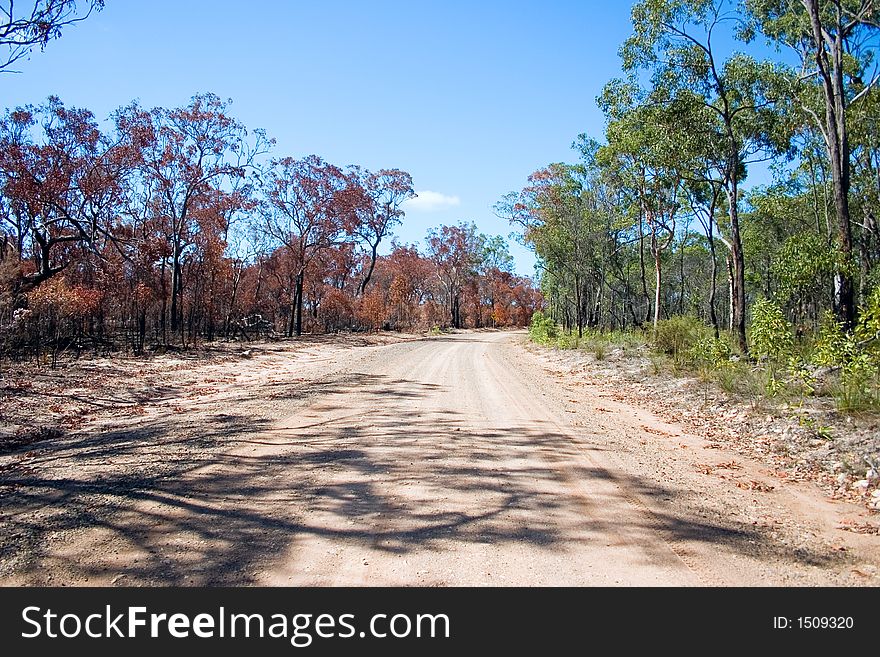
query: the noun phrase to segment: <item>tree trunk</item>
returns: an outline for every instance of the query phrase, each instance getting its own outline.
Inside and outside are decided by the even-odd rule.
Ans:
[[[728,280],[728,330],[733,331],[733,312],[732,312],[734,301],[734,276],[732,262],[732,256],[729,252],[726,258],[726,265]]]
[[[179,307],[180,304],[179,295],[182,288],[181,279],[181,269],[180,265],[181,251],[179,243],[175,242],[172,252],[171,275],[171,305],[170,309],[171,329],[172,334],[176,333],[181,324],[181,315]]]
[[[295,333],[297,337],[302,336],[302,314],[303,298],[304,276],[304,271],[300,270],[296,278],[295,307]]]
[[[684,262],[685,248],[688,237],[688,232],[686,227],[680,247],[679,262],[680,271],[679,294],[679,300],[678,309],[679,315],[684,315],[685,278],[684,277]]]
[[[161,318],[160,322],[161,326],[162,342],[163,346],[168,344],[167,335],[167,304],[168,298],[165,273],[166,267],[166,258],[162,257],[161,276],[162,299],[161,314]]]
[[[662,277],[662,272],[661,253],[656,242],[656,235],[652,235],[652,253],[654,257],[655,269],[655,286],[654,305],[653,328],[655,336],[657,331],[658,325],[660,319],[661,299]]]
[[[640,211],[639,224],[639,259],[641,279],[642,290],[645,303],[645,310],[642,323],[646,325],[650,318],[651,310],[651,305],[650,298],[647,287],[646,276],[646,270],[644,248],[644,224],[643,213]]]
[[[370,264],[367,273],[358,290],[358,295],[362,296],[365,292],[366,287],[369,282],[374,271],[376,261],[379,242],[371,243],[371,253]]]
[[[738,184],[735,164],[738,164],[738,158],[732,160],[729,167],[727,184],[729,201],[729,214],[731,237],[731,256],[730,260],[732,267],[731,290],[731,328],[743,353],[748,356],[748,348],[746,336],[746,307],[744,261],[738,214]]]
[[[137,355],[141,355],[144,351],[146,332],[146,308],[145,306],[140,309],[138,317]]]
[[[853,248],[849,203],[850,175],[850,151],[846,121],[847,100],[845,94],[843,71],[845,51],[841,31],[841,25],[837,25],[832,39],[822,27],[818,0],[802,0],[811,22],[813,40],[816,51],[816,61],[824,97],[825,121],[823,132],[832,172],[834,203],[837,225],[837,245],[840,252],[839,265],[834,277],[834,311],[837,319],[848,330],[854,326],[856,315],[853,276],[848,266],[852,260]],[[826,44],[830,50],[830,62]]]
[[[715,304],[717,289],[717,259],[716,255],[713,231],[710,217],[710,222],[707,236],[708,240],[711,260],[711,269],[709,299],[708,300],[710,320],[713,326],[715,338],[719,338],[720,333],[719,328],[719,323],[716,311]]]

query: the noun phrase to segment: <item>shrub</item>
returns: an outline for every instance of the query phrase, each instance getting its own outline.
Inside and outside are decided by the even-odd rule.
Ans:
[[[839,410],[854,412],[880,409],[880,367],[875,359],[872,359],[867,353],[860,353],[844,366],[841,372],[840,383],[832,390]]]
[[[859,323],[856,329],[856,337],[859,342],[880,358],[880,285],[878,285],[867,298],[865,306],[861,310]]]
[[[712,336],[699,339],[688,351],[687,356],[690,361],[701,367],[712,369],[718,369],[730,364],[731,350],[730,346],[725,340]]]
[[[653,336],[653,346],[655,350],[671,356],[676,363],[680,364],[687,361],[689,352],[699,342],[711,336],[711,329],[696,318],[688,316],[679,316],[663,320],[658,323]]]
[[[775,361],[786,359],[791,355],[794,344],[794,337],[791,325],[786,319],[781,309],[774,303],[766,299],[760,299],[753,305],[751,323],[748,332],[748,336],[752,352],[757,358]]]
[[[831,390],[839,409],[845,411],[880,410],[880,349],[877,344],[880,333],[880,288],[876,288],[869,296],[865,305],[861,310],[859,323],[853,333],[846,332],[830,313],[825,314],[813,355],[813,360],[816,364],[840,369],[839,381]]]
[[[843,329],[843,325],[835,320],[833,314],[829,311],[824,314],[823,319],[813,352],[812,359],[818,365],[830,367],[841,367],[853,358],[856,346],[854,340]]]
[[[555,341],[559,334],[559,329],[555,321],[548,317],[542,311],[538,311],[533,314],[530,325],[529,334],[532,341],[542,344],[546,344],[551,341]]]
[[[556,346],[560,349],[577,349],[580,345],[580,341],[576,332],[572,331],[564,332],[559,333],[556,339]]]

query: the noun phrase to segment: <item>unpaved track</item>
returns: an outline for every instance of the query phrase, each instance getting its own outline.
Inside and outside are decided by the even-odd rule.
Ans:
[[[730,457],[634,408],[607,400],[585,387],[573,396],[541,359],[523,348],[521,333],[477,332],[332,353],[332,358],[307,360],[289,370],[290,387],[313,387],[321,392],[299,398],[271,428],[238,439],[200,464],[126,493],[124,502],[107,509],[4,580],[8,583],[355,585],[686,585],[872,584],[879,539],[835,530],[837,520],[858,510],[826,501],[813,488],[792,486],[759,493],[699,474],[694,465],[710,458],[718,462]],[[760,465],[739,460],[742,473],[759,472]],[[237,413],[229,400],[224,412]]]

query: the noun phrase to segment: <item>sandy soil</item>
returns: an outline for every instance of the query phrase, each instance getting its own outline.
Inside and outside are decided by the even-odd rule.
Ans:
[[[219,352],[205,362],[169,355],[146,361],[100,361],[35,378],[5,375],[2,411],[7,449],[0,457],[0,584],[230,585],[878,585],[880,537],[841,530],[841,525],[871,522],[869,509],[830,498],[812,483],[787,479],[764,463],[660,418],[638,402],[592,382],[541,351],[526,348],[523,333],[472,332],[421,339],[323,339]],[[58,397],[52,412],[37,402],[48,389]]]

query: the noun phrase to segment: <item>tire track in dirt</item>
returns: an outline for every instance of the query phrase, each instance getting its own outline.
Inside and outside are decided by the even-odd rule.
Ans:
[[[523,386],[522,379],[503,377],[495,354],[487,360],[493,374],[493,384],[505,390],[507,399],[516,405],[521,415],[545,422],[561,434],[570,438],[573,443],[581,448],[578,458],[585,461],[604,478],[616,480],[608,465],[598,462],[596,457],[576,432],[562,423],[549,406],[536,404],[534,395],[527,392],[510,390],[515,386]],[[711,571],[703,564],[689,556],[686,551],[659,533],[658,538],[682,563],[702,585],[717,586],[724,583],[712,575]],[[550,451],[542,448],[541,454],[550,467],[558,469],[565,480],[583,499],[589,501],[592,495],[571,467]],[[616,485],[617,492],[632,506],[651,518],[653,522],[662,527],[666,525],[665,521],[649,507],[647,503],[637,495],[630,493],[622,486]],[[620,530],[608,525],[606,531],[617,539],[617,544],[633,544],[638,543],[632,533]]]

